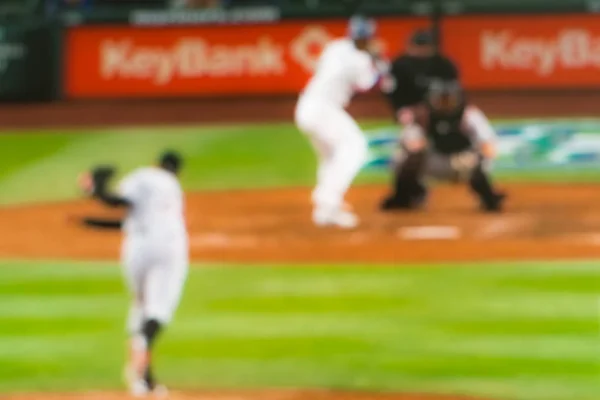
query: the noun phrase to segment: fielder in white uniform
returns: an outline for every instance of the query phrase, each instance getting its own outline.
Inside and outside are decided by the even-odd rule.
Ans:
[[[317,184],[312,194],[313,208],[313,222],[318,226],[336,226],[344,228],[354,228],[358,223],[358,217],[344,207],[344,195],[367,159],[368,149],[368,142],[359,126],[345,110],[356,91],[368,91],[377,83],[379,75],[375,59],[368,51],[371,40],[375,33],[374,21],[356,17],[349,22],[349,37],[335,40],[329,43],[322,52],[314,74],[300,96],[295,111],[295,121],[298,128],[308,137],[316,151],[318,159]]]
[[[124,207],[128,210],[124,221],[112,221],[90,218],[84,219],[85,225],[106,228],[122,228],[124,235],[122,250],[122,263],[127,284],[132,297],[132,301],[127,326],[130,337],[130,355],[126,371],[126,379],[132,394],[138,396],[165,391],[164,387],[157,384],[151,369],[151,348],[158,334],[170,321],[179,303],[188,268],[188,236],[185,222],[183,192],[177,178],[181,165],[181,159],[176,153],[167,152],[161,156],[158,166],[141,168],[128,175],[119,183],[118,194],[109,193],[107,189],[108,181],[114,172],[110,167],[101,167],[84,177],[81,182],[83,189],[95,198],[112,207]]]

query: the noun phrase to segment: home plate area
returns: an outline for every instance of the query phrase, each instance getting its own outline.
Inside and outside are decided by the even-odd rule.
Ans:
[[[454,226],[419,226],[417,227],[409,227],[401,228],[398,233],[400,238],[408,240],[436,240],[434,239],[442,240],[447,239],[445,240],[459,239],[461,236],[461,228]]]

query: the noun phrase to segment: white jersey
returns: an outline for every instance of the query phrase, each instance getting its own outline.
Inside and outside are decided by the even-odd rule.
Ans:
[[[157,243],[178,241],[184,243],[187,239],[187,233],[185,224],[183,191],[175,175],[161,168],[155,167],[145,167],[134,171],[123,179],[119,186],[119,193],[133,204],[125,220],[124,230],[127,237],[131,239],[140,240],[148,239]]]
[[[345,108],[349,103],[356,91],[368,91],[377,83],[378,73],[372,59],[368,52],[356,48],[352,40],[343,38],[332,41],[324,49],[319,59],[315,73],[304,90],[303,95],[304,96],[327,102],[333,105]]]

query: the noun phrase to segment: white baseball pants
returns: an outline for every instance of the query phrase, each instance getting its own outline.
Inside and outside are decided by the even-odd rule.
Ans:
[[[301,97],[296,107],[295,114],[295,121],[298,128],[308,137],[314,148],[318,159],[317,178],[317,183],[312,195],[313,205],[317,208],[325,208],[334,209],[342,206],[345,194],[358,173],[367,160],[368,154],[368,143],[366,138],[358,125],[350,115],[342,108],[317,100],[307,97]]]
[[[145,319],[153,319],[165,325],[170,322],[178,306],[187,276],[188,266],[188,252],[187,243],[169,243],[143,238],[133,238],[129,237],[124,240],[122,248],[122,261],[126,283],[133,298],[128,318],[127,329],[130,334],[138,333]]]

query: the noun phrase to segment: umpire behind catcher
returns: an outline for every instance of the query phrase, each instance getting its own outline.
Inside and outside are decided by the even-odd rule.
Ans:
[[[483,211],[501,211],[506,195],[493,187],[488,171],[490,162],[495,156],[495,132],[484,114],[469,102],[460,83],[460,74],[455,64],[448,58],[438,52],[434,34],[428,30],[417,30],[412,36],[405,52],[394,60],[379,85],[388,99],[397,121],[404,129],[395,155],[394,176],[392,192],[381,204],[382,210],[407,209],[419,208],[427,200],[426,178],[466,183],[479,200]]]
[[[383,77],[379,87],[386,96],[394,112],[395,118],[398,123],[405,125],[412,122],[411,107],[424,101],[432,75],[435,75],[434,64],[449,73],[448,77],[456,80],[460,79],[458,69],[452,61],[446,57],[437,53],[434,34],[429,30],[418,30],[413,33],[407,46],[406,52],[400,55],[393,60],[387,75]]]
[[[385,210],[417,208],[425,202],[427,193],[424,182],[427,177],[446,181],[467,183],[480,202],[483,211],[501,211],[506,195],[493,187],[489,174],[490,161],[495,157],[496,133],[484,114],[476,107],[469,103],[459,81],[454,78],[453,71],[443,64],[439,64],[433,68],[437,74],[429,83],[424,101],[410,108],[411,120],[404,128],[395,159],[394,182],[392,194],[382,202],[381,208]]]

